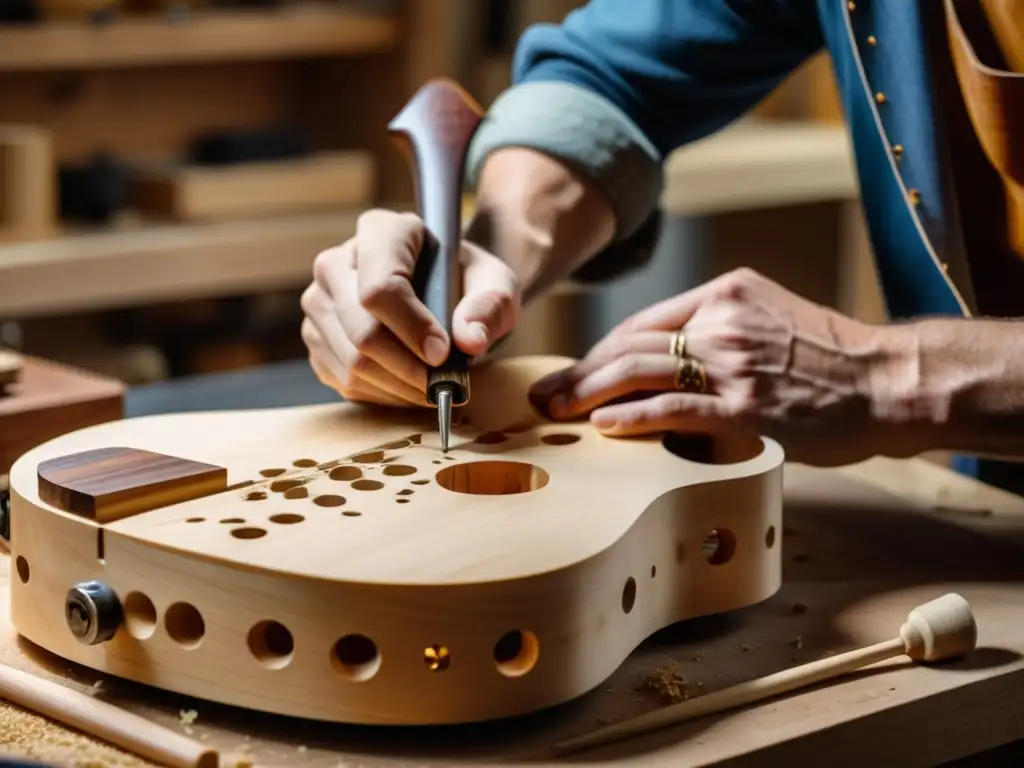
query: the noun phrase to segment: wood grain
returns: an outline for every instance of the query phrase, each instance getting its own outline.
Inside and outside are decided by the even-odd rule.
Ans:
[[[143,450],[119,447],[95,449],[49,459],[38,465],[38,483],[40,499],[60,509],[101,522],[107,522],[143,512],[203,497],[225,490],[227,485],[227,472],[225,468]]]

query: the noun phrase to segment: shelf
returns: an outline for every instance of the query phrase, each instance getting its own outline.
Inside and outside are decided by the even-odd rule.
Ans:
[[[666,213],[676,216],[714,215],[735,211],[779,207],[834,200],[856,199],[858,188],[850,141],[845,127],[821,125],[799,121],[773,121],[747,119],[726,130],[677,150],[668,159],[666,166],[666,187],[661,204]]]
[[[397,42],[398,32],[394,14],[323,3],[305,3],[277,9],[200,11],[182,20],[171,20],[162,16],[117,18],[105,24],[54,22],[31,26],[0,26],[0,72],[77,68],[128,67],[240,60],[264,60],[346,54],[353,55],[387,51]]]
[[[16,318],[97,310],[162,302],[303,287],[312,277],[312,263],[319,252],[344,242],[354,234],[359,211],[349,211],[203,225],[160,225],[113,232],[65,235],[53,240],[0,247],[0,317]]]

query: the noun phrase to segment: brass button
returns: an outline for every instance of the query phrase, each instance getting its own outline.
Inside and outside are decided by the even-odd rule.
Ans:
[[[856,7],[855,1],[854,3],[853,0],[850,0],[847,4],[848,10],[852,12],[853,11],[855,11]]]
[[[874,96],[877,103],[881,104],[886,102],[887,98],[884,93],[880,92],[876,92]]]
[[[904,148],[901,144],[897,144],[892,147],[893,153],[897,159],[901,158],[904,152]]]
[[[941,265],[942,270],[944,273],[948,273],[949,269],[949,265],[947,263],[943,262]]]
[[[870,46],[874,46],[877,44],[877,40],[875,36],[873,35],[872,35],[867,37],[867,42]]]
[[[908,192],[908,196],[910,201],[914,206],[919,205],[921,199],[919,191],[916,189],[910,189]]]

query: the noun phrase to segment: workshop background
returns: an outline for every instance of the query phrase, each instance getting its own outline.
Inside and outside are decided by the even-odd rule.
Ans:
[[[385,126],[420,85],[433,76],[453,76],[485,106],[508,84],[511,54],[522,29],[536,22],[557,21],[579,3],[562,0],[205,0],[0,0],[0,345],[113,377],[132,387],[304,359],[299,300],[317,253],[352,236],[358,213],[371,206],[411,207],[410,170],[388,141]],[[670,158],[661,241],[652,264],[609,289],[566,284],[532,308],[504,353],[549,352],[577,355],[628,312],[739,265],[750,265],[808,297],[870,320],[884,319],[858,205],[847,138],[826,57],[809,62],[739,124]]]

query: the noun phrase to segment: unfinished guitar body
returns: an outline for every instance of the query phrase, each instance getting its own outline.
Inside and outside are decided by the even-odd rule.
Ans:
[[[26,453],[12,468],[12,612],[17,632],[47,650],[96,670],[190,696],[279,714],[350,723],[427,724],[470,722],[525,713],[567,701],[603,683],[646,636],[676,621],[739,608],[769,598],[781,585],[782,449],[772,441],[716,446],[700,455],[693,443],[604,438],[586,422],[552,423],[537,416],[526,395],[532,381],[571,362],[565,358],[529,357],[499,362],[474,372],[472,401],[462,411],[447,455],[437,448],[436,415],[428,409],[375,409],[348,403],[244,412],[188,413],[117,421],[68,434]]]

